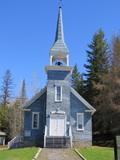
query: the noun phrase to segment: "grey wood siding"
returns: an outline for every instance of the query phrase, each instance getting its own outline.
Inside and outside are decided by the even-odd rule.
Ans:
[[[31,143],[38,145],[43,145],[44,137],[44,133],[46,121],[46,93],[45,93],[40,97],[35,101],[35,102],[31,104],[28,108],[32,110],[30,111],[25,111],[24,116],[25,117],[24,122],[24,131],[27,130],[31,132],[31,136],[29,137],[24,137],[24,139],[26,142],[27,144],[27,141],[31,141]],[[39,129],[32,129],[32,112],[39,112]]]
[[[92,118],[91,113],[87,112],[84,111],[87,110],[88,110],[86,106],[75,97],[76,96],[71,93],[70,98],[70,107],[71,121],[72,129],[73,141],[81,143],[85,143],[89,142],[87,143],[92,144]],[[82,131],[78,131],[77,128],[77,113],[84,113],[84,130]]]

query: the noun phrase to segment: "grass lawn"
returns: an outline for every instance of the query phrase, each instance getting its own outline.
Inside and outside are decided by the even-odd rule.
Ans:
[[[27,148],[17,149],[5,150],[1,150],[0,153],[0,160],[32,160],[33,156],[34,157],[38,150],[38,148],[33,147],[31,148]]]
[[[101,147],[93,147],[89,148],[82,148],[78,150],[87,160],[114,160],[114,152],[113,148]]]

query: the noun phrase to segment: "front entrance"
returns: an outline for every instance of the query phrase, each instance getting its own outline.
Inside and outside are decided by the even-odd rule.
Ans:
[[[66,134],[66,119],[65,114],[59,113],[54,113],[50,115],[50,136],[65,136]]]

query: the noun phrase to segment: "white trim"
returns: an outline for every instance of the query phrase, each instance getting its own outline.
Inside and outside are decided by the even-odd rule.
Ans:
[[[54,70],[57,71],[67,71],[71,72],[73,69],[73,67],[67,66],[46,66],[45,69],[46,72],[53,70],[54,72]]]
[[[82,160],[86,160],[84,156],[78,151],[78,149],[73,150],[75,151],[80,158],[82,158]]]
[[[67,118],[65,114],[65,123],[64,121],[65,125],[64,123],[65,127],[64,125],[65,129],[64,127],[65,135],[66,137],[67,124],[66,126],[67,122]]]
[[[40,153],[41,153],[42,150],[43,149],[39,148],[36,154],[32,160],[37,160]]]
[[[32,112],[32,129],[39,129],[39,112]],[[37,123],[37,127],[35,127],[37,128],[33,127],[34,121],[34,115],[37,114],[38,116]]]
[[[91,113],[91,110],[85,110],[85,112]]]
[[[53,61],[52,63],[53,56],[50,56],[50,66],[52,66],[52,65]]]
[[[58,115],[63,114],[64,116],[65,112],[64,111],[58,110],[56,111],[51,111],[50,114],[60,114]]]
[[[28,112],[32,111],[30,110],[32,109],[23,109],[23,111]]]
[[[84,113],[77,113],[77,131],[83,131],[84,129]],[[82,116],[82,128],[80,130],[78,127],[78,116]]]
[[[51,137],[51,117],[50,115],[49,122],[49,134]]]
[[[67,66],[69,66],[69,55],[67,55]]]
[[[60,85],[56,85],[55,88],[55,102],[62,102],[62,90],[62,86]],[[61,88],[60,91],[61,89],[60,97],[61,99],[59,100],[57,100],[57,87],[60,87]]]

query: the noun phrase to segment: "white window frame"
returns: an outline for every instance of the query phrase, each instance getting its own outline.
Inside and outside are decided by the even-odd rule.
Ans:
[[[77,113],[77,131],[83,131],[84,129],[84,113]],[[78,116],[82,116],[82,128],[80,128],[82,129],[78,128],[78,123],[79,125],[78,120]]]
[[[32,129],[39,129],[39,112],[32,112]],[[38,116],[37,123],[37,127],[34,127],[34,115],[37,114]]]
[[[62,102],[62,87],[61,85],[56,85],[55,88],[55,102]],[[60,97],[61,99],[59,101],[57,98],[57,87],[60,87],[61,89]]]

